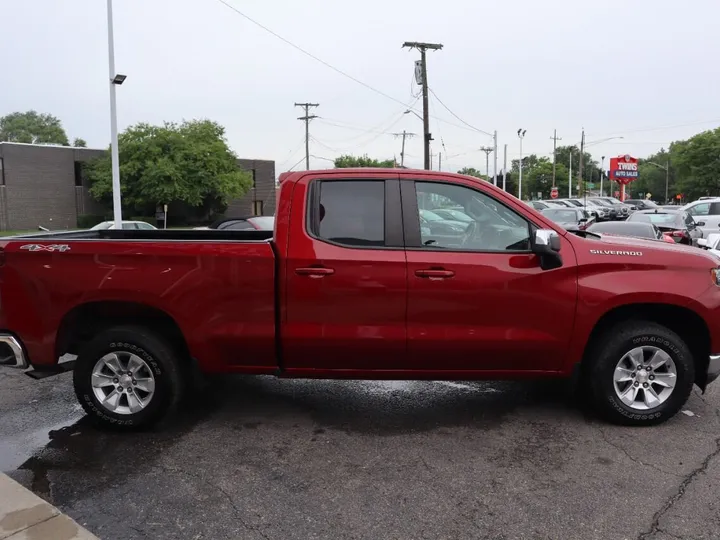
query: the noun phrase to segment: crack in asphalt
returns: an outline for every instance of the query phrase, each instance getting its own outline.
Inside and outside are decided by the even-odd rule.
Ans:
[[[157,465],[157,467],[164,472],[170,472],[178,474],[183,474],[192,478],[199,480],[207,485],[223,494],[223,495],[235,511],[236,516],[245,529],[256,533],[266,540],[270,540],[270,537],[258,528],[250,525],[243,519],[240,508],[237,505],[231,495],[220,486],[209,481],[199,475],[180,469],[173,468]]]
[[[650,528],[647,532],[641,533],[636,540],[647,540],[653,537],[659,532],[670,535],[667,531],[662,530],[659,525],[660,520],[666,512],[670,510],[685,494],[688,487],[696,477],[702,473],[705,473],[712,459],[720,454],[720,437],[715,440],[716,449],[707,455],[701,464],[687,475],[681,483],[676,493],[666,501],[660,509],[654,515]]]
[[[606,443],[624,454],[631,461],[642,466],[652,468],[657,471],[667,475],[671,475],[682,479],[682,475],[674,472],[668,471],[654,464],[644,462],[640,459],[633,456],[622,446],[610,440],[602,427],[598,426],[597,429],[600,432],[603,439]]]

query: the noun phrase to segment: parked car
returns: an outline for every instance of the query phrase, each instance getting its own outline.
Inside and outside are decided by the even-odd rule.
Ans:
[[[629,213],[638,209],[637,206],[630,204],[627,200],[624,202],[614,197],[607,197],[601,196],[599,198],[608,202],[620,209],[620,213],[624,215],[626,214],[625,210]]]
[[[275,230],[104,230],[40,234],[0,240],[0,364],[29,369],[30,377],[41,378],[72,370],[74,390],[87,415],[104,425],[127,430],[147,426],[167,415],[203,372],[323,378],[480,380],[572,377],[605,418],[622,424],[651,425],[665,421],[682,409],[695,383],[702,390],[720,374],[720,261],[704,250],[631,238],[570,232],[490,183],[464,176],[434,171],[363,169],[334,169],[281,174]],[[473,221],[467,225],[459,246],[422,228],[418,201],[438,201],[461,208]],[[73,361],[57,363],[66,354],[78,356]]]
[[[543,202],[550,205],[554,205],[558,207],[565,207],[572,208],[574,205],[570,203],[567,199],[553,199],[551,200],[544,200]]]
[[[217,221],[207,227],[195,227],[196,230],[210,229],[219,230],[265,230],[272,231],[274,228],[275,216],[251,216],[253,217],[231,218],[225,218]]]
[[[456,221],[466,223],[472,222],[473,218],[469,216],[461,210],[441,208],[437,208],[432,210],[433,213],[441,217],[442,219],[450,221]]]
[[[711,233],[707,238],[703,238],[698,240],[698,246],[706,250],[710,253],[719,258],[720,258],[720,233]]]
[[[587,228],[587,231],[599,234],[610,234],[614,235],[658,240],[674,244],[675,240],[668,234],[663,233],[656,225],[648,222],[617,221],[613,222],[594,223]]]
[[[585,209],[595,215],[598,221],[604,221],[614,219],[615,214],[612,208],[606,204],[600,204],[589,199],[582,198],[584,199],[568,199],[568,202],[577,207]]]
[[[569,230],[575,229],[578,230],[584,230],[590,225],[595,222],[595,217],[586,211],[579,208],[549,208],[541,211],[541,213],[562,227]]]
[[[121,222],[123,230],[156,230],[156,227],[148,223],[141,221],[125,221],[125,220]],[[90,230],[111,230],[116,229],[114,221],[104,221],[90,228]]]
[[[641,210],[645,210],[659,208],[659,206],[654,202],[650,200],[644,199],[626,199],[626,203],[636,207],[636,209]]]
[[[607,207],[611,209],[610,215],[611,219],[615,220],[619,220],[626,219],[629,213],[629,207],[626,205],[613,203],[603,198],[595,197],[591,198],[588,198],[588,200],[600,205]]]
[[[541,211],[550,208],[557,208],[565,205],[556,204],[551,201],[531,200],[533,201],[523,201],[528,205],[536,210]]]
[[[696,220],[704,222],[704,224],[701,228],[704,234],[708,235],[712,233],[720,232],[720,198],[702,198],[698,200],[683,206],[682,209],[690,214]]]
[[[634,212],[627,221],[651,223],[655,225],[663,232],[671,236],[674,241],[678,243],[696,246],[698,239],[703,238],[703,233],[701,229],[705,224],[702,222],[695,222],[690,214],[681,210],[669,210],[655,209]]]

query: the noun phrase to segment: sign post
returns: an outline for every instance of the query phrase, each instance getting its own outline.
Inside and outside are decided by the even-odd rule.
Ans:
[[[637,158],[632,157],[627,154],[623,156],[614,157],[610,159],[610,180],[618,183],[620,187],[619,197],[621,201],[625,201],[625,191],[626,185],[633,181],[637,180],[639,175]]]

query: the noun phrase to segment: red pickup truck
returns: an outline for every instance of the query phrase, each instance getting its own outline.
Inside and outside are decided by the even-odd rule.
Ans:
[[[720,374],[720,260],[700,250],[661,242],[566,231],[504,191],[471,177],[430,171],[361,169],[287,173],[281,177],[274,231],[195,230],[173,231],[85,231],[4,238],[0,247],[0,363],[25,369],[36,379],[72,369],[78,399],[88,414],[103,423],[132,429],[158,421],[176,405],[187,386],[203,373],[238,373],[314,378],[476,380],[574,376],[584,393],[609,420],[632,425],[656,424],[670,418],[685,404],[694,383],[702,389]],[[58,363],[59,357],[76,354],[76,361]]]

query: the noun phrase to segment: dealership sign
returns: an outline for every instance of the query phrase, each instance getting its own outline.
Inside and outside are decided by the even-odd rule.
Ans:
[[[638,160],[628,155],[615,157],[610,159],[610,168],[609,173],[610,179],[624,185],[626,185],[633,181],[638,179],[639,174],[638,167]]]

